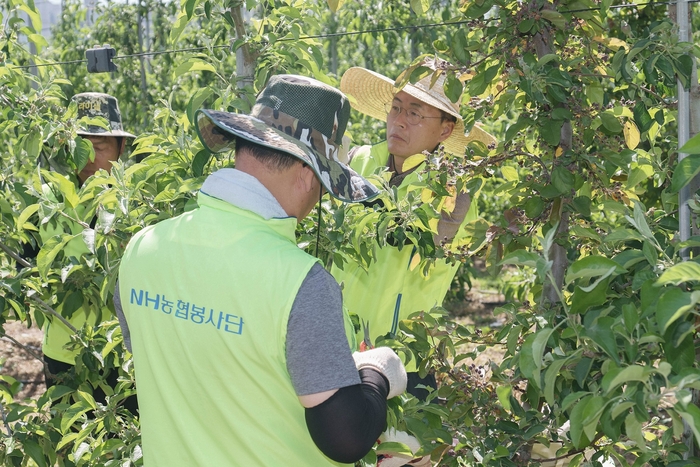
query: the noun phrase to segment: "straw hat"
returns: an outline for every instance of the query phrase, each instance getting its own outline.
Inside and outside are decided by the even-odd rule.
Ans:
[[[384,105],[392,101],[394,96],[397,92],[402,91],[421,101],[447,113],[457,119],[454,129],[450,137],[443,142],[446,151],[455,155],[464,155],[467,144],[471,141],[479,141],[488,146],[496,143],[495,138],[475,124],[469,133],[465,134],[464,123],[457,103],[453,103],[444,93],[444,86],[446,75],[442,73],[431,88],[432,73],[425,77],[414,84],[409,83],[402,89],[397,89],[395,81],[373,71],[360,67],[352,67],[345,72],[341,78],[340,89],[350,98],[351,106],[361,113],[386,122],[387,116]],[[434,63],[428,62],[425,66],[436,69]]]

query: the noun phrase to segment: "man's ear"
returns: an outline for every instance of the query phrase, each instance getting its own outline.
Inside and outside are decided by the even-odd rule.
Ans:
[[[123,154],[126,144],[126,137],[122,137],[120,147],[118,153],[118,157],[121,157]]]
[[[314,187],[313,181],[316,177],[316,175],[312,168],[308,165],[302,162],[299,166],[298,175],[299,181],[305,192],[311,191]]]
[[[455,122],[454,122],[446,120],[442,122],[441,126],[441,130],[439,138],[439,142],[442,142],[448,138],[449,138],[453,131],[455,126]]]

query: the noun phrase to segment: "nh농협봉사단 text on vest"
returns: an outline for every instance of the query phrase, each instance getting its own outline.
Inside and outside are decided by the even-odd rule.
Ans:
[[[168,315],[172,315],[176,318],[190,321],[195,324],[210,324],[219,330],[226,332],[241,335],[244,323],[243,318],[236,315],[226,313],[222,311],[215,312],[213,308],[204,306],[203,307],[197,306],[193,303],[176,298],[172,300],[167,300],[165,294],[161,294],[132,288],[130,295],[130,303],[135,305],[158,310]]]

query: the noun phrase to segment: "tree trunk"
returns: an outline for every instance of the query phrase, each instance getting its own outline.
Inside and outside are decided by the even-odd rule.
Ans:
[[[566,269],[568,266],[568,261],[565,248],[555,242],[548,253],[549,258],[552,262],[552,271],[553,281],[548,279],[545,281],[543,293],[544,301],[551,304],[558,303]],[[555,237],[568,237],[569,225],[569,214],[563,210],[570,200],[569,196],[561,196],[554,205],[556,207],[549,218],[554,222],[558,221],[557,233]],[[546,30],[543,32],[538,32],[534,37],[534,42],[538,58],[542,57],[553,52],[551,44],[551,38]],[[570,122],[567,119],[561,127],[560,148],[565,152],[571,149],[573,134]],[[569,167],[570,170],[575,170],[575,167]],[[565,107],[561,103],[558,107]]]
[[[146,76],[145,59],[143,55],[139,55],[141,81],[140,86],[142,103],[147,104],[149,99]],[[137,6],[137,33],[139,49],[140,54],[144,53],[143,40],[143,18],[142,14],[143,8],[142,0],[139,0]],[[143,119],[142,123],[145,128],[148,123],[148,116],[143,112]]]
[[[255,58],[250,51],[248,44],[244,44],[236,50],[236,69],[237,87],[242,90],[247,86],[253,86],[255,69]],[[246,34],[242,8],[244,3],[241,2],[233,6],[230,9],[231,16],[234,22],[236,39],[244,39]]]

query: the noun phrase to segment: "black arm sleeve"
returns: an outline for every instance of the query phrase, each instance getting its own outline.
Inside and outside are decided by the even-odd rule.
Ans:
[[[319,449],[328,457],[334,461],[342,463],[353,463],[363,458],[371,449],[386,426],[387,398],[389,391],[389,382],[381,373],[373,369],[366,368],[359,371],[361,384],[341,388],[330,398],[317,406],[305,410],[306,424],[313,440]]]

